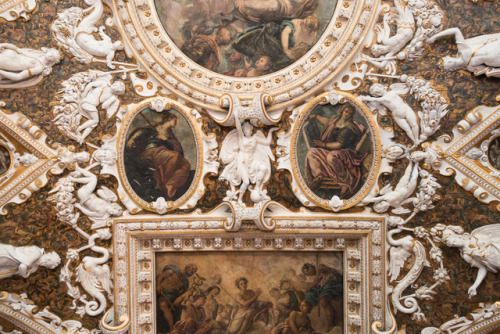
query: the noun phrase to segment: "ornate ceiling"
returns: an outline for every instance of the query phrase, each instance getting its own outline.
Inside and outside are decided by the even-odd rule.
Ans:
[[[0,333],[420,333],[489,333],[500,328],[500,296],[497,271],[500,267],[500,117],[499,100],[500,5],[493,1],[443,0],[195,0],[0,0]]]

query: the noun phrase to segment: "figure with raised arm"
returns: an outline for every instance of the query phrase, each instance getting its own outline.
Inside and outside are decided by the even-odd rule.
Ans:
[[[419,128],[416,115],[412,108],[402,99],[400,95],[405,94],[409,91],[408,87],[404,84],[394,84],[390,86],[391,90],[389,90],[383,84],[375,83],[370,88],[370,94],[373,96],[359,96],[359,99],[365,102],[370,102],[372,109],[378,108],[380,113],[382,112],[381,108],[386,108],[390,110],[394,120],[400,128],[404,130],[407,135],[416,146],[420,143],[419,136]]]
[[[267,191],[263,189],[264,184],[269,180],[271,172],[271,167],[270,160],[274,161],[274,156],[271,151],[270,146],[272,138],[272,134],[278,128],[271,128],[268,133],[267,138],[260,130],[253,134],[253,126],[247,121],[242,126],[236,112],[236,128],[230,132],[223,141],[220,156],[222,162],[226,165],[222,173],[219,178],[229,182],[231,190],[227,192],[227,196],[224,200],[228,201],[237,199],[239,204],[244,206],[243,200],[243,196],[248,188],[251,192],[250,197],[253,202],[257,202],[268,200]],[[240,186],[240,190],[236,191],[236,186]],[[252,183],[254,187],[249,187]]]

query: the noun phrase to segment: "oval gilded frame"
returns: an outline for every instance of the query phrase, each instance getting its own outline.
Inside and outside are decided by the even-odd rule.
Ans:
[[[267,111],[279,110],[296,103],[321,89],[322,85],[341,71],[348,63],[362,43],[376,14],[379,0],[343,0],[339,2],[325,31],[313,47],[301,58],[291,65],[276,72],[259,77],[251,78],[230,77],[210,71],[197,64],[182,53],[168,35],[158,17],[153,0],[113,0],[114,11],[117,15],[117,25],[121,32],[129,54],[134,56],[151,74],[160,84],[198,106],[209,110],[226,111],[219,106],[219,97],[230,92],[250,99],[256,94],[269,93],[274,101]]]
[[[373,160],[370,171],[364,183],[358,192],[348,199],[343,199],[343,204],[338,210],[345,210],[355,205],[368,195],[378,177],[380,167],[382,148],[380,136],[376,121],[368,108],[358,99],[354,95],[343,92],[338,92],[338,103],[331,103],[331,98],[332,92],[327,92],[320,95],[307,104],[302,110],[297,120],[293,125],[292,134],[290,145],[290,159],[292,175],[301,191],[307,198],[312,203],[325,209],[331,210],[330,201],[322,198],[315,194],[308,186],[300,170],[299,163],[297,156],[297,145],[300,132],[308,116],[316,106],[330,103],[333,105],[348,103],[352,105],[365,119],[372,137]]]
[[[195,120],[191,114],[190,108],[184,106],[178,102],[167,98],[151,98],[143,101],[133,107],[127,114],[119,130],[117,144],[118,159],[117,164],[120,181],[127,194],[137,205],[146,210],[154,212],[159,212],[153,206],[153,202],[148,202],[137,195],[130,184],[125,170],[124,155],[127,134],[132,122],[138,114],[147,108],[155,110],[154,104],[160,99],[165,104],[161,113],[167,110],[173,109],[180,113],[185,119],[191,128],[195,143],[196,149],[196,157],[197,161],[195,175],[187,191],[175,201],[167,201],[167,212],[180,207],[188,201],[196,191],[201,178],[203,167],[203,151],[202,147],[203,143],[199,128]]]

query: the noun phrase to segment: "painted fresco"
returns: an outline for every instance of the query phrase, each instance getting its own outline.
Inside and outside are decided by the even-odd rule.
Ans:
[[[125,169],[129,183],[138,196],[149,203],[161,197],[169,201],[174,201],[184,195],[192,183],[195,173],[197,164],[195,139],[190,125],[181,113],[174,109],[166,110],[160,113],[146,109],[136,115],[129,128],[127,133],[125,153]]]
[[[157,333],[211,333],[284,334],[295,333],[294,326],[301,333],[343,333],[343,280],[342,271],[343,265],[342,252],[247,252],[243,253],[225,252],[223,253],[186,253],[180,254],[158,253],[156,258],[157,320]]]
[[[5,146],[0,145],[0,175],[1,175],[7,172],[10,166],[11,162],[11,160],[9,152]]]
[[[325,30],[333,15],[337,1],[315,0],[284,1],[276,0],[155,0],[158,15],[168,34],[180,50],[196,63],[212,71],[230,76],[243,77],[252,77],[264,75],[287,67],[307,53]]]
[[[488,150],[488,158],[491,165],[498,170],[500,170],[500,137],[496,137],[490,144]]]
[[[335,195],[343,199],[351,198],[363,185],[370,171],[373,155],[372,137],[365,119],[352,105],[348,103],[336,106],[326,105],[318,105],[309,114],[300,131],[297,146],[297,159],[302,177],[304,178],[308,187],[320,198],[329,200]]]

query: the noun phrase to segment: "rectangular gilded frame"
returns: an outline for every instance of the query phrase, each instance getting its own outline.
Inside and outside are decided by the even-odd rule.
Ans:
[[[337,216],[331,215],[319,217],[313,215],[309,218],[275,217],[276,229],[272,232],[263,232],[250,225],[245,225],[237,232],[228,232],[222,228],[226,218],[188,219],[180,216],[161,219],[148,217],[138,217],[114,220],[114,271],[115,293],[114,298],[115,316],[130,315],[132,326],[129,332],[143,334],[156,333],[156,288],[155,283],[156,253],[203,252],[247,252],[258,251],[281,252],[286,251],[305,252],[309,251],[334,252],[343,252],[344,303],[344,333],[369,333],[371,325],[375,320],[386,324],[386,269],[385,217],[375,216]]]

